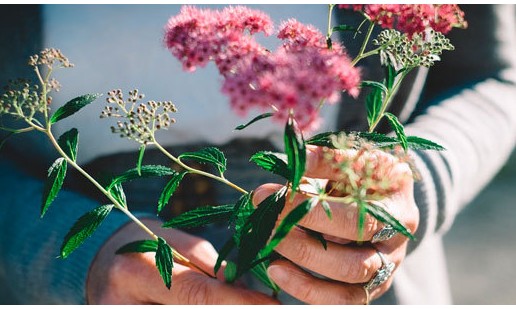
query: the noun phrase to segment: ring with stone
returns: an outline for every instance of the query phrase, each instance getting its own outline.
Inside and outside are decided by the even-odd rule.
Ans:
[[[364,285],[364,289],[368,291],[368,292],[386,282],[392,274],[393,271],[395,267],[394,263],[387,260],[383,254],[377,250],[376,252],[379,256],[381,260],[382,264],[382,266],[376,271],[375,275],[368,283]]]
[[[395,236],[398,232],[390,225],[386,225],[381,229],[374,234],[371,240],[371,243],[375,243],[388,240]]]

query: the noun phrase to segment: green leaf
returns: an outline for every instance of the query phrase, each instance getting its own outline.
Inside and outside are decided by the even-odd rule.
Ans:
[[[337,135],[341,132],[330,131],[332,132],[324,132],[316,135],[312,137],[306,141],[306,144],[318,146],[327,147],[334,149],[335,147],[332,141],[332,136]]]
[[[308,200],[306,200],[297,206],[290,212],[285,217],[281,222],[277,228],[272,238],[265,248],[259,253],[263,256],[268,256],[274,249],[286,236],[297,223],[316,205],[317,205],[317,201],[314,205],[312,198]]]
[[[225,281],[229,283],[231,283],[235,281],[237,273],[237,267],[235,263],[230,261],[227,261],[226,268],[225,266],[224,273]]]
[[[157,245],[157,249],[155,258],[156,266],[167,288],[170,290],[172,281],[172,277],[173,259],[172,249],[162,237],[158,237]]]
[[[385,94],[389,93],[387,87],[383,84],[379,82],[375,81],[362,81],[361,84],[362,87],[368,87],[375,88],[380,90]]]
[[[383,97],[382,92],[383,91],[378,88],[374,87],[369,94],[366,99],[367,118],[369,126],[370,126],[376,122],[381,116],[381,112],[383,101]]]
[[[365,203],[361,201],[359,202],[358,203],[358,209],[359,213],[358,220],[358,242],[362,242],[363,241],[363,237],[365,224],[365,220],[367,212],[366,203]]]
[[[87,213],[79,218],[72,227],[65,237],[63,243],[61,247],[61,257],[66,258],[76,249],[89,237],[90,237],[103,221],[109,214],[114,206],[113,204],[100,206]]]
[[[265,262],[260,263],[252,268],[251,267],[251,272],[257,279],[263,283],[272,290],[276,292],[280,292],[280,289],[269,277],[267,273],[267,269],[269,264],[268,261],[263,261]]]
[[[284,186],[282,189],[272,194],[259,204],[257,208],[249,217],[242,229],[240,241],[240,246],[238,254],[237,272],[239,276],[252,267],[253,262],[262,248],[264,247],[271,235],[278,217],[284,207],[287,190]]]
[[[249,160],[255,163],[260,167],[267,171],[273,172],[272,173],[283,177],[289,180],[289,174],[290,176],[289,169],[287,163],[287,159],[285,154],[278,153],[266,151],[262,151],[253,155]]]
[[[332,29],[333,32],[345,32],[349,31],[354,32],[358,30],[356,27],[345,25],[337,25],[339,26],[334,26]]]
[[[111,195],[119,204],[125,208],[127,208],[127,201],[126,196],[123,189],[122,185],[119,183],[118,183],[109,188],[108,190]]]
[[[76,128],[72,128],[72,129],[64,133],[59,137],[58,142],[59,145],[68,156],[75,162],[77,158],[78,135],[78,131]]]
[[[220,267],[222,263],[227,257],[231,251],[235,248],[236,244],[234,237],[231,237],[223,246],[219,252],[219,255],[217,259],[216,263],[214,267],[214,273],[216,274],[220,268]]]
[[[303,176],[306,166],[306,150],[304,141],[301,133],[295,121],[292,117],[289,117],[288,121],[285,127],[284,137],[285,149],[288,159],[288,167],[290,176],[288,179],[291,183],[292,191],[291,198],[293,198],[294,194],[298,187]]]
[[[404,131],[403,125],[401,124],[396,116],[390,113],[385,113],[385,115],[389,121],[390,124],[392,129],[393,129],[397,136],[399,141],[400,141],[401,145],[405,151],[406,151],[408,147],[407,138]]]
[[[170,220],[162,225],[163,228],[188,228],[204,226],[211,223],[223,221],[227,221],[233,214],[235,205],[230,205],[208,206],[200,207],[184,213]]]
[[[324,201],[321,201],[321,205],[325,212],[327,216],[331,221],[332,218],[332,213],[331,208],[329,204],[326,200],[322,200]]]
[[[308,235],[314,238],[320,242],[325,250],[327,250],[327,242],[322,233],[316,231],[301,227]]]
[[[412,240],[415,240],[414,236],[410,232],[406,227],[405,227],[384,208],[380,206],[370,203],[364,203],[364,206],[368,213],[374,217],[378,220],[386,224],[391,225],[394,229]]]
[[[235,206],[235,209],[233,214],[229,221],[235,223],[235,232],[233,236],[235,240],[237,247],[240,247],[240,241],[243,230],[250,216],[255,209],[252,203],[251,198],[251,193],[247,194],[244,194],[238,201]]]
[[[174,193],[178,187],[180,183],[184,177],[188,172],[181,172],[183,173],[178,173],[174,174],[163,190],[158,201],[158,206],[157,210],[159,214],[162,210],[168,203],[171,197]]]
[[[157,251],[158,243],[156,240],[138,240],[140,241],[135,241],[127,244],[118,249],[114,254],[135,253],[155,252]]]
[[[127,182],[136,179],[140,178],[144,178],[156,176],[166,176],[175,175],[178,173],[171,168],[159,165],[145,165],[140,168],[140,176],[137,168],[133,168],[112,179],[111,183],[108,188],[110,188],[117,184]]]
[[[146,145],[144,144],[142,144],[139,149],[139,153],[137,162],[136,167],[138,175],[139,176],[141,176],[141,168],[144,154],[146,147]]]
[[[366,140],[373,143],[375,147],[382,148],[390,148],[396,145],[400,144],[400,142],[395,138],[387,136],[387,135],[375,132],[356,132],[357,136]]]
[[[47,178],[44,186],[41,210],[41,217],[43,217],[51,204],[57,195],[61,188],[65,178],[67,169],[67,163],[65,159],[61,157],[56,160],[51,166],[48,171]]]
[[[87,105],[91,103],[97,99],[102,94],[87,94],[73,99],[65,104],[65,105],[57,109],[55,113],[51,116],[50,121],[51,124],[55,123],[59,121],[72,115]]]
[[[226,159],[223,153],[218,149],[214,147],[209,147],[196,152],[189,152],[179,155],[178,159],[190,159],[202,163],[210,163],[215,165],[221,175],[225,172],[226,168]]]
[[[407,136],[408,147],[412,149],[431,150],[435,150],[442,151],[446,149],[442,146],[436,143],[426,139],[415,136]]]
[[[386,81],[385,83],[387,88],[390,90],[391,90],[394,84],[395,78],[397,75],[395,68],[391,64],[387,64],[385,67]]]
[[[254,123],[258,121],[263,119],[268,118],[274,115],[274,113],[266,113],[259,115],[247,123],[242,125],[237,126],[235,129],[236,130],[242,130]]]

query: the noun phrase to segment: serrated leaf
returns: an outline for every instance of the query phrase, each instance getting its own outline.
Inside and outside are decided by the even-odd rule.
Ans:
[[[373,143],[376,147],[381,148],[393,147],[394,146],[399,144],[400,142],[395,138],[387,136],[387,135],[375,132],[356,132],[357,136],[366,140]]]
[[[157,251],[158,243],[156,240],[138,240],[140,241],[135,241],[127,244],[118,249],[114,254],[135,253],[155,252]]]
[[[77,97],[68,102],[63,106],[57,109],[55,113],[51,116],[50,121],[51,124],[55,123],[59,121],[72,115],[87,105],[91,103],[97,99],[102,94],[88,94],[81,96]]]
[[[43,217],[48,209],[48,208],[55,198],[60,190],[63,184],[67,169],[67,163],[65,159],[61,157],[56,160],[49,168],[43,191],[41,211],[41,217]]]
[[[224,273],[225,281],[229,283],[231,283],[235,281],[237,273],[237,267],[235,263],[231,261],[227,261],[226,268],[225,266]]]
[[[285,150],[288,160],[289,177],[288,179],[291,183],[291,188],[292,192],[291,197],[292,199],[299,185],[305,171],[306,166],[306,150],[304,141],[301,132],[297,126],[297,124],[293,118],[289,116],[285,129],[284,136]]]
[[[230,252],[234,249],[236,245],[235,241],[233,237],[231,237],[223,246],[219,252],[219,255],[217,259],[216,263],[214,267],[214,273],[216,274],[220,268],[222,263],[226,259]]]
[[[146,145],[144,144],[142,144],[139,149],[139,153],[137,162],[136,167],[138,175],[141,176],[141,168],[144,154],[146,147]]]
[[[78,135],[78,131],[76,128],[72,128],[72,129],[62,134],[58,139],[58,143],[59,145],[68,156],[75,162],[77,158]]]
[[[118,183],[109,188],[108,190],[111,195],[119,204],[125,208],[127,208],[127,201],[125,193],[121,184],[119,183]]]
[[[157,209],[158,213],[162,211],[162,210],[168,203],[172,195],[174,194],[183,178],[189,172],[181,172],[183,173],[178,173],[174,174],[163,190],[158,201],[158,205]]]
[[[335,135],[337,135],[341,132],[323,132],[312,137],[306,141],[306,144],[318,146],[327,147],[334,149],[335,147],[332,141],[331,137]]]
[[[377,219],[385,224],[391,225],[394,229],[412,240],[415,240],[414,236],[412,235],[408,229],[404,226],[395,218],[384,208],[380,206],[370,203],[364,203],[364,206],[368,213]]]
[[[322,233],[312,230],[304,228],[302,229],[310,236],[314,238],[320,242],[324,249],[325,250],[327,250],[327,242]]]
[[[131,169],[114,178],[109,185],[108,189],[117,184],[127,182],[136,179],[140,178],[144,178],[158,176],[165,176],[176,175],[177,172],[170,168],[165,166],[157,165],[145,165],[140,168],[140,176],[137,168]]]
[[[386,113],[384,114],[387,118],[392,128],[396,134],[399,141],[400,141],[401,145],[405,151],[407,150],[408,146],[407,142],[407,138],[404,131],[403,125],[401,124],[396,116],[390,113]]]
[[[358,217],[358,242],[359,242],[363,241],[363,237],[365,224],[365,219],[367,212],[366,203],[362,202],[359,202],[358,205],[359,216]]]
[[[260,120],[271,117],[275,114],[273,113],[265,113],[260,115],[259,115],[247,123],[242,125],[237,126],[235,129],[236,130],[242,130],[254,123]]]
[[[239,199],[235,205],[232,215],[229,220],[229,224],[235,224],[235,228],[237,229],[244,225],[247,219],[254,209],[251,199],[253,191],[242,195]]]
[[[173,259],[172,249],[162,237],[158,237],[157,244],[157,248],[156,252],[155,259],[156,266],[167,288],[170,290],[172,281],[172,277]]]
[[[385,94],[389,93],[387,87],[383,84],[379,82],[375,81],[362,81],[361,84],[362,87],[367,87],[376,88],[380,90]]]
[[[408,147],[412,149],[431,150],[435,150],[442,151],[446,149],[442,146],[432,141],[422,138],[415,136],[407,136],[407,139]]]
[[[381,116],[381,112],[383,101],[383,99],[382,90],[379,89],[375,87],[374,86],[366,99],[367,118],[369,126],[370,126],[378,120]]]
[[[226,160],[225,156],[218,148],[212,147],[208,147],[196,152],[187,152],[179,155],[178,159],[188,159],[193,160],[197,162],[204,163],[209,163],[214,164],[217,169],[221,175],[225,172],[226,168]]]
[[[263,256],[268,256],[274,249],[286,236],[291,230],[304,216],[310,212],[317,203],[314,204],[312,199],[304,201],[297,206],[291,211],[284,218],[276,229],[273,237],[265,247],[260,253]]]
[[[277,219],[284,207],[285,203],[287,188],[283,187],[282,189],[272,194],[259,204],[257,208],[249,217],[242,229],[240,241],[240,246],[238,254],[238,269],[237,274],[241,275],[251,267],[260,250],[264,247],[272,233]]]
[[[278,153],[266,151],[262,151],[253,155],[250,160],[265,170],[277,175],[281,176],[289,180],[289,169],[287,163],[287,158],[285,154]]]
[[[72,227],[65,237],[62,245],[60,254],[61,258],[66,258],[76,249],[89,237],[91,236],[109,214],[114,206],[113,204],[106,205],[100,206],[87,213],[79,218]]]
[[[184,213],[168,221],[161,226],[164,228],[188,228],[204,226],[211,223],[229,220],[233,214],[235,205],[230,205],[208,206],[196,208],[190,211]]]

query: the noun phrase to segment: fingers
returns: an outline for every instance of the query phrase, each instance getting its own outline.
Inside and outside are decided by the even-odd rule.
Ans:
[[[298,229],[293,229],[287,236],[275,249],[278,253],[302,267],[334,280],[351,283],[361,283],[369,281],[374,275],[377,270],[382,266],[382,262],[374,248],[367,246],[346,246],[330,242],[327,243],[327,249],[325,250],[319,241],[311,237],[303,231]],[[390,261],[399,264],[403,258],[403,254],[404,250],[400,251],[396,251],[388,255],[384,252],[388,257]]]
[[[279,285],[282,290],[294,297],[308,304],[324,304],[328,305],[347,304],[366,304],[366,296],[364,291],[360,284],[350,284],[324,280],[311,275],[288,261],[284,260],[279,260],[272,263],[268,270],[268,274],[275,283]]]
[[[103,303],[110,303],[173,304],[205,305],[212,304],[278,304],[275,300],[263,294],[228,285],[216,279],[208,277],[185,266],[175,263],[173,268],[172,285],[170,291],[166,288],[155,266],[154,253],[147,253],[143,254],[130,254],[119,256],[115,268],[112,272],[110,288],[120,291],[118,294],[112,295],[112,299],[105,299]],[[132,296],[126,298],[126,294]]]

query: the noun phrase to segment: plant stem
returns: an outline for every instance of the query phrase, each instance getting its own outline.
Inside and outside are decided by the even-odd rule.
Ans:
[[[365,37],[361,47],[358,54],[352,62],[351,65],[354,66],[362,59],[376,53],[370,53],[373,51],[366,53],[364,53],[374,28],[374,24],[371,20]]]
[[[64,159],[87,179],[112,202],[115,207],[126,215],[143,230],[148,234],[154,239],[157,240],[158,236],[153,232],[142,222],[131,213],[127,208],[123,206],[101,185],[79,165],[68,156],[59,145],[51,131],[51,125],[48,123],[47,128],[44,132],[50,140],[53,146]],[[176,250],[172,249],[173,258],[182,264],[198,270],[203,273],[213,278],[215,277],[208,273],[190,261]]]
[[[401,77],[398,78],[392,89],[390,89],[387,93],[383,103],[382,102],[382,107],[380,113],[380,117],[378,117],[376,121],[372,123],[369,129],[369,132],[373,132],[373,131],[379,123],[380,121],[384,116],[384,114],[392,99],[394,95],[397,91],[400,86],[402,81],[410,71],[410,69],[406,69],[402,74]]]
[[[328,11],[328,16],[327,33],[327,39],[331,37],[332,33],[333,33],[331,25],[332,19],[332,12],[335,5],[336,4],[329,4]]]
[[[222,177],[193,168],[183,163],[180,159],[176,157],[171,154],[156,141],[153,136],[153,143],[163,154],[176,163],[189,172],[195,174],[201,175],[218,181],[227,185],[244,194],[248,194],[249,192],[228,180]]]

